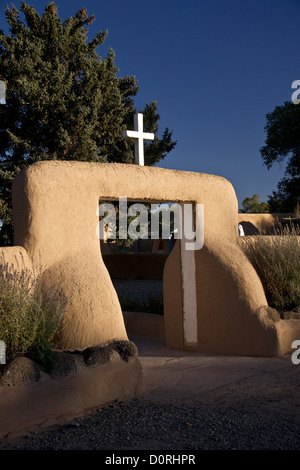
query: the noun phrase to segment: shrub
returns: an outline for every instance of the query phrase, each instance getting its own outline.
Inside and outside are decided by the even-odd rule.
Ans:
[[[279,310],[290,310],[300,305],[300,233],[299,229],[291,226],[277,228],[274,236],[258,235],[251,237],[243,237],[239,239],[241,247],[256,270],[264,288],[269,305]]]
[[[149,293],[146,300],[142,301],[140,300],[122,296],[123,295],[119,295],[119,300],[123,311],[139,312],[152,313],[163,315],[163,296],[156,296],[152,293]]]
[[[19,355],[26,355],[36,361],[46,371],[51,370],[51,360],[54,346],[53,340],[60,327],[62,318],[62,309],[55,297],[54,293],[44,293],[38,280],[38,276],[34,276],[32,272],[23,267],[20,269],[8,264],[2,258],[0,266],[0,338],[5,344],[7,361]]]

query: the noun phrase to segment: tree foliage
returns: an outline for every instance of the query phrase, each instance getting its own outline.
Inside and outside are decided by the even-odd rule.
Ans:
[[[277,186],[277,191],[274,190],[268,201],[271,212],[293,212],[300,198],[300,105],[297,105],[292,102],[286,102],[284,105],[275,107],[274,111],[266,115],[266,124],[265,128],[266,136],[265,146],[260,149],[261,155],[264,162],[268,169],[272,167],[275,162],[282,162],[287,158],[287,163],[284,177],[279,182]]]
[[[269,211],[269,207],[267,203],[265,202],[261,202],[258,194],[254,194],[252,198],[247,197],[243,200],[242,205],[243,208],[241,210],[242,213],[268,213]]]
[[[54,2],[48,3],[42,16],[37,11],[23,1],[19,12],[14,6],[6,8],[6,19],[10,27],[10,34],[6,35],[0,30],[0,79],[5,81],[7,91],[6,104],[0,106],[0,218],[3,222],[1,233],[1,244],[10,244],[12,240],[11,184],[14,177],[22,168],[41,160],[67,160],[134,163],[134,145],[132,139],[127,139],[122,136],[123,130],[133,128],[133,116],[137,112],[134,106],[134,99],[139,89],[134,76],[117,77],[118,70],[115,64],[115,54],[112,48],[103,60],[95,50],[104,43],[108,31],[100,32],[89,42],[87,36],[89,25],[96,19],[83,8],[73,16],[63,21],[59,18],[57,8]],[[157,102],[153,101],[143,109],[145,132],[155,132],[155,140],[145,144],[145,165],[153,165],[166,156],[174,147],[176,143],[172,139],[172,132],[166,128],[161,138],[157,135],[159,116],[157,109]]]

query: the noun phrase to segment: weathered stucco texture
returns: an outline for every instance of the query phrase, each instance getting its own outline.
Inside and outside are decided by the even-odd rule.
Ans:
[[[61,348],[72,350],[117,340],[128,339],[119,302],[100,252],[100,245],[97,233],[99,198],[115,199],[121,196],[134,200],[193,202],[204,205],[204,248],[195,252],[195,263],[197,312],[190,312],[197,316],[197,341],[191,344],[185,341],[183,319],[182,244],[177,242],[166,263],[164,273],[164,293],[166,344],[171,347],[197,350],[201,352],[233,354],[273,355],[279,352],[277,329],[274,320],[268,317],[267,303],[261,283],[253,268],[237,244],[238,228],[238,209],[236,196],[232,185],[224,178],[212,175],[122,164],[103,164],[79,162],[38,162],[19,173],[13,184],[14,221],[15,225],[15,245],[24,248],[35,269],[42,266],[44,280],[49,287],[55,286],[67,300],[67,306],[62,333],[59,339]]]

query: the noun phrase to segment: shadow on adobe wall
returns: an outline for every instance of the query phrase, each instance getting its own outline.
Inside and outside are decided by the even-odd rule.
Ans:
[[[260,233],[260,231],[250,222],[244,221],[239,224],[242,225],[244,232],[245,236],[255,235],[259,235]]]

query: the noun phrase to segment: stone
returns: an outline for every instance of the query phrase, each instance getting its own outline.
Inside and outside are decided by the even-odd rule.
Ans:
[[[29,358],[22,356],[14,359],[9,363],[7,365],[1,377],[0,385],[7,387],[17,387],[39,381],[41,374],[40,370],[37,364]]]
[[[112,343],[111,347],[118,352],[118,353],[121,357],[123,361],[128,362],[130,359],[135,357],[138,353],[137,347],[136,346],[133,342],[129,341],[116,341]]]
[[[53,369],[50,374],[52,378],[54,378],[63,377],[73,373],[76,373],[77,371],[76,363],[74,355],[65,352],[61,352],[55,351],[54,354]]]
[[[89,367],[92,367],[105,364],[109,362],[111,358],[112,354],[112,350],[106,347],[100,346],[93,346],[95,347],[90,347],[83,351],[83,356],[85,365]]]

